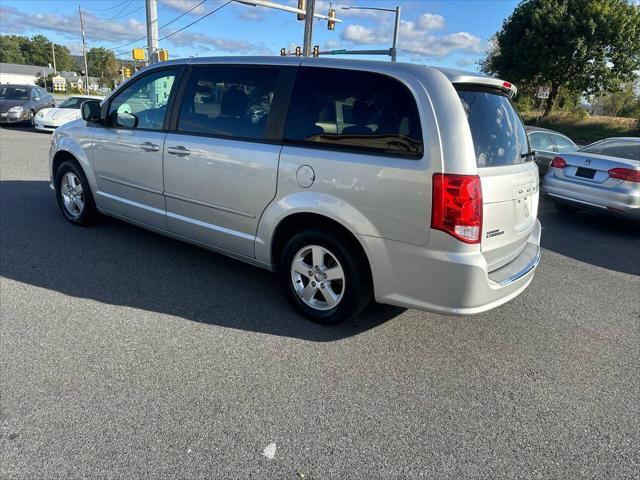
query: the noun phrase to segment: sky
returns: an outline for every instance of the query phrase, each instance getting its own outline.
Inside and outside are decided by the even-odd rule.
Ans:
[[[315,21],[313,43],[323,49],[382,49],[391,47],[394,13],[368,10],[343,10],[341,6],[361,6],[390,8],[401,7],[401,21],[398,60],[475,71],[490,38],[501,27],[503,20],[509,16],[517,4],[517,0],[392,0],[334,0],[332,4],[341,20],[333,31],[328,31],[326,21]],[[296,20],[296,14],[232,2],[207,17],[201,18],[224,4],[228,0],[208,0],[186,13],[203,0],[158,0],[158,15],[160,47],[168,50],[170,58],[228,55],[277,55],[282,47],[302,44],[304,22]],[[112,48],[120,59],[130,59],[132,47],[146,47],[145,0],[1,0],[0,5],[0,34],[31,35],[44,34],[57,43],[66,45],[74,55],[82,52],[78,8],[83,10],[88,46]],[[316,0],[316,12],[326,14],[329,8],[329,0]],[[298,0],[272,0],[282,4],[296,5]],[[369,56],[365,58],[384,60],[389,57]],[[197,20],[194,24],[178,32],[182,28]]]

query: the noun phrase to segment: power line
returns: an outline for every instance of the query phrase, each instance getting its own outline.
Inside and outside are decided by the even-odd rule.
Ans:
[[[159,39],[159,41],[166,39],[182,31],[196,23],[211,15],[215,13],[234,1],[236,0],[229,0],[223,4],[212,11],[206,14],[176,31]]]
[[[208,0],[202,0],[197,4],[192,7],[177,17],[168,22],[163,25],[158,29],[159,31],[183,17],[207,1]],[[145,36],[130,42],[114,47],[109,47],[110,50],[117,50],[124,47],[132,45],[146,39],[147,37],[145,34]],[[219,9],[227,5],[225,4],[218,8]],[[233,1],[234,0],[230,0],[227,4]],[[215,13],[216,9],[214,11],[210,13]]]
[[[102,9],[96,10],[95,11],[99,12],[111,10],[115,8],[117,8],[125,3],[130,0],[124,0],[124,1],[117,4],[113,6]]]

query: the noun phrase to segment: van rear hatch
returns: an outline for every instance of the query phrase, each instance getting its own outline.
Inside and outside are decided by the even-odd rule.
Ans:
[[[536,224],[539,195],[538,171],[530,152],[528,141],[524,127],[506,91],[492,86],[471,84],[455,84],[466,113],[473,140],[482,191],[483,208],[481,249],[490,271],[500,268],[516,258],[527,245],[527,241]]]

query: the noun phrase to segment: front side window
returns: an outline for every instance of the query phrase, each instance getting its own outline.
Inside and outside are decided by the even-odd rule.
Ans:
[[[97,100],[94,98],[76,97],[72,97],[60,104],[58,108],[75,109],[80,109],[82,104],[86,101],[93,100]]]
[[[556,152],[561,153],[567,153],[576,151],[578,148],[573,142],[565,137],[558,135],[554,135],[554,137],[556,148]]]
[[[108,116],[110,125],[116,127],[133,128],[155,130],[162,130],[168,102],[177,71],[173,70],[161,70],[147,75],[127,87],[114,98],[110,104]]]
[[[531,147],[535,151],[542,151],[553,152],[553,146],[550,134],[543,132],[534,132],[529,134],[529,139]]]
[[[195,68],[190,76],[181,105],[177,128],[178,132],[210,135],[241,139],[264,140],[280,70],[275,67],[231,67],[217,67]]]
[[[478,167],[488,167],[512,165],[522,163],[526,161],[528,150],[528,143],[524,126],[508,96],[499,90],[471,85],[461,85],[456,87],[466,113],[473,140]]]
[[[359,150],[408,157],[421,157],[423,152],[423,139],[419,115],[415,99],[407,87],[399,81],[384,75],[360,71],[310,67],[301,69],[296,80],[285,131],[285,139],[289,142],[348,150]]]

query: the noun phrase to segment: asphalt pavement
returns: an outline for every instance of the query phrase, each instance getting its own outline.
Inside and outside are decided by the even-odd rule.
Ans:
[[[76,228],[63,220],[49,186],[47,162],[50,135],[19,128],[2,128],[0,140],[0,479],[98,478],[331,479],[454,478],[638,478],[640,466],[640,226],[588,213],[562,216],[545,201],[541,203],[544,255],[532,285],[515,300],[490,312],[467,319],[383,306],[372,306],[363,317],[337,327],[319,327],[300,318],[291,309],[272,274],[109,218],[92,228]]]

